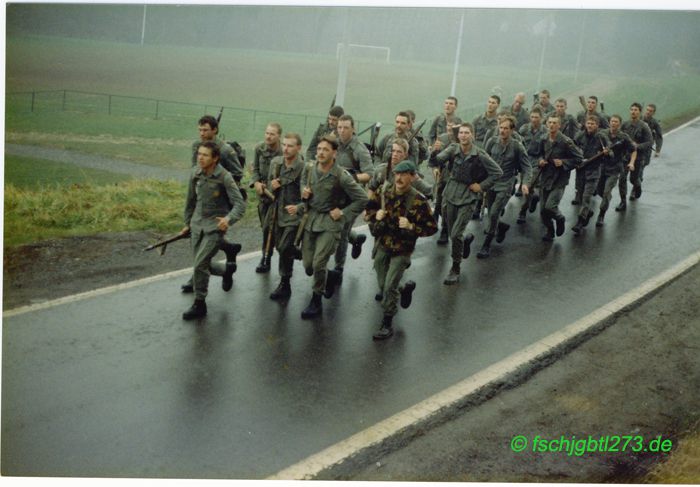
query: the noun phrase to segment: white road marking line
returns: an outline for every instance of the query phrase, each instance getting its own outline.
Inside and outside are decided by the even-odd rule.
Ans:
[[[458,383],[328,448],[278,472],[267,479],[272,480],[306,480],[311,479],[320,472],[349,458],[366,448],[376,445],[416,423],[422,422],[444,410],[464,401],[471,395],[495,383],[500,383],[517,370],[550,355],[558,348],[574,343],[597,326],[610,319],[630,306],[642,300],[692,267],[700,263],[700,250],[672,267],[580,319]]]

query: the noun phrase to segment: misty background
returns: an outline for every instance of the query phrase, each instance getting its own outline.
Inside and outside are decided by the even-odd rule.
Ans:
[[[335,55],[338,43],[343,42],[390,47],[392,60],[441,63],[454,63],[461,13],[465,12],[464,28],[460,64],[503,65],[537,67],[543,46],[544,33],[548,32],[546,56],[548,69],[574,69],[577,63],[587,72],[637,74],[652,73],[665,69],[693,73],[700,71],[700,15],[695,11],[562,10],[506,9],[387,8],[338,7],[149,5],[146,9],[144,44],[252,49],[324,55]],[[39,35],[122,42],[141,44],[144,5],[66,4],[7,4],[7,36]]]

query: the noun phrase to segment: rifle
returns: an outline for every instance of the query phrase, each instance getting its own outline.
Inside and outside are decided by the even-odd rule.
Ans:
[[[427,117],[418,127],[417,129],[413,131],[413,133],[410,138],[409,136],[408,142],[409,144],[422,129],[425,124],[428,120]]]
[[[222,105],[217,116],[216,121],[217,119],[217,124],[219,124],[221,120],[224,108]]]
[[[336,102],[337,94],[335,94],[330,105],[330,106],[329,110],[333,108],[334,107]]]
[[[599,152],[587,159],[584,159],[580,165],[575,168],[579,170],[585,168],[589,164],[594,161],[603,156],[605,151],[604,150]],[[608,150],[612,149],[617,146],[621,145],[623,141],[622,140],[618,140],[611,145],[607,148],[603,148]]]
[[[380,122],[376,122],[373,127],[370,137],[370,141],[368,149],[373,159],[377,149],[376,147],[376,143],[380,129],[382,125]]]
[[[272,200],[274,204],[271,210],[271,221],[269,222],[268,233],[266,242],[265,247],[265,256],[271,256],[272,252],[273,233],[276,226],[279,202],[275,202],[275,197],[271,192]],[[281,168],[281,164],[277,169],[275,178],[273,179],[278,179],[280,174]],[[280,163],[284,165],[284,162]]]
[[[304,214],[297,229],[297,232],[294,241],[294,246],[298,249],[301,243],[304,231],[304,228],[309,216],[309,203],[308,199],[304,201]],[[307,165],[307,184],[306,186],[310,188],[311,184],[312,172],[316,167],[312,164]]]
[[[182,232],[150,245],[143,249],[143,251],[148,251],[152,250],[156,248],[160,248],[159,252],[162,256],[165,252],[166,248],[168,244],[182,239],[189,238],[191,234],[189,231],[182,233]]]
[[[269,199],[271,203],[275,201],[275,197],[273,193],[271,193],[266,187],[264,188],[263,189],[263,196]],[[251,182],[249,185],[249,188],[254,188],[254,186],[255,182]]]

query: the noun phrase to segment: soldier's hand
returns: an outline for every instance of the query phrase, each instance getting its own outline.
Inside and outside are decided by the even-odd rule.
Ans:
[[[434,168],[433,171],[433,176],[435,181],[438,181],[440,177],[440,169],[438,168]]]
[[[523,195],[524,196],[528,196],[529,194],[529,188],[527,185],[523,184],[521,184],[520,188]]]
[[[260,196],[264,193],[263,192],[264,186],[262,182],[257,181],[255,182],[254,183],[254,188],[259,197]]]
[[[286,206],[285,207],[285,211],[286,210],[288,214],[293,216],[297,214],[297,209],[296,205],[288,205]]]
[[[382,209],[381,209],[377,211],[375,215],[375,219],[378,221],[380,221],[384,219],[386,215],[386,211]]]
[[[561,167],[563,164],[563,160],[559,159],[553,159],[553,164],[554,162],[555,167]]]
[[[404,229],[409,229],[409,230],[414,228],[414,225],[405,217],[399,217],[399,228]]]
[[[343,216],[343,214],[342,210],[338,208],[335,208],[329,212],[330,217],[335,221],[336,221],[340,220]]]
[[[603,154],[607,156],[610,152],[609,147],[608,149],[607,147],[603,149]]]
[[[190,231],[191,231],[189,226],[185,226],[180,232],[181,235],[186,235],[190,233]]]
[[[228,217],[216,217],[217,223],[217,227],[220,231],[225,232],[228,230],[229,226],[229,221]]]
[[[632,163],[631,163],[627,165],[627,169],[630,171],[634,171],[635,169],[635,165]]]
[[[309,200],[312,194],[312,191],[310,187],[304,187],[303,191],[302,192],[302,199]]]
[[[655,151],[654,157],[659,157],[660,153],[658,150],[656,153]]]
[[[275,191],[281,187],[281,184],[279,179],[273,179],[271,182],[271,187],[273,191]]]
[[[469,186],[469,190],[476,193],[480,193],[482,191],[479,183],[473,183]]]
[[[548,161],[544,159],[540,159],[538,163],[539,168],[540,167],[544,167],[548,162]]]
[[[443,143],[439,140],[436,140],[433,146],[433,151],[440,151],[442,148]]]

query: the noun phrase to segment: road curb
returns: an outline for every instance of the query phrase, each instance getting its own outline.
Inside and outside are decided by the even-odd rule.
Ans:
[[[365,466],[381,456],[397,449],[424,430],[449,420],[468,409],[483,403],[502,391],[515,387],[616,322],[619,316],[639,306],[665,287],[700,263],[700,250],[675,265],[582,318],[454,385],[324,450],[278,472],[267,479],[274,480],[342,479],[348,477],[359,467]]]

